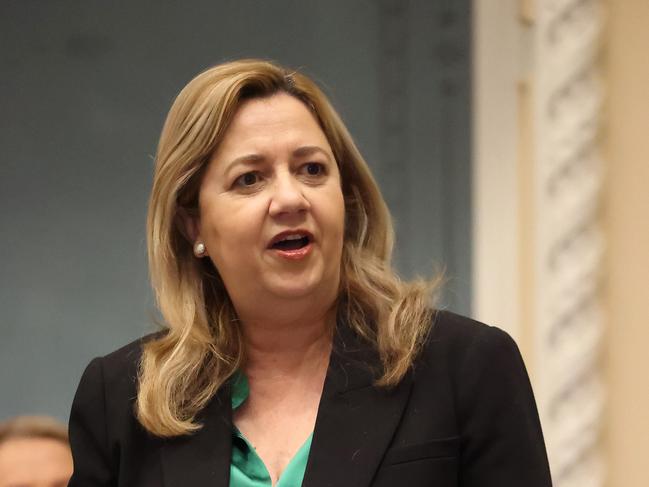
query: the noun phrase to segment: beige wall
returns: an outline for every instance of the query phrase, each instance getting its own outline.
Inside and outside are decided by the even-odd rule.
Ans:
[[[473,243],[473,290],[472,315],[481,321],[497,325],[510,333],[520,344],[521,330],[518,307],[511,305],[519,301],[517,246],[518,225],[517,188],[517,84],[519,80],[521,57],[528,57],[520,49],[520,29],[518,17],[518,0],[479,0],[473,6],[473,173]]]
[[[608,303],[609,329],[607,334],[605,364],[608,382],[608,407],[606,438],[610,486],[649,487],[649,0],[607,0],[607,31],[605,35],[605,64],[608,88],[607,124],[605,128],[608,172],[606,180],[605,206],[608,235],[608,274],[606,294]]]
[[[607,396],[604,432],[607,487],[649,487],[649,0],[602,0],[605,7],[606,28],[603,36],[604,72],[607,99],[603,135],[607,170],[603,198],[607,251],[604,295],[607,306],[607,330],[603,349]],[[475,189],[476,219],[476,268],[474,311],[480,319],[501,324],[518,338],[534,376],[535,368],[529,334],[531,323],[525,300],[526,293],[532,293],[529,269],[523,264],[531,259],[529,246],[534,237],[519,232],[524,228],[516,220],[531,211],[522,200],[517,201],[518,214],[509,215],[504,219],[501,211],[503,194],[514,199],[517,193],[525,194],[529,176],[524,170],[527,150],[532,142],[525,123],[530,117],[525,108],[531,86],[519,84],[519,99],[516,98],[516,84],[526,80],[526,67],[521,65],[520,59],[529,57],[525,49],[524,27],[516,26],[520,19],[518,7],[527,5],[526,0],[510,1],[497,5],[495,0],[476,1],[475,129],[476,165]],[[498,274],[508,283],[507,291],[483,283],[479,275],[494,275],[489,263],[495,262],[493,241],[502,239],[503,235],[518,236],[519,264]],[[518,178],[494,195],[489,175],[503,171],[509,175],[518,173]],[[494,294],[508,297],[511,302],[523,302],[520,311],[503,306]],[[506,123],[488,123],[503,115],[507,115]],[[497,239],[485,230],[497,229]],[[516,325],[518,318],[529,326],[523,327]],[[510,49],[497,49],[504,44]]]
[[[649,487],[649,0],[602,0],[605,7],[606,28],[602,40],[606,94],[607,98],[603,131],[606,167],[603,201],[607,247],[604,296],[607,307],[607,330],[603,346],[607,401],[604,429],[604,440],[607,487]],[[476,268],[474,313],[481,319],[501,325],[517,337],[533,375],[536,369],[530,335],[532,324],[530,309],[534,290],[530,266],[534,236],[525,234],[521,221],[529,220],[532,209],[522,197],[514,205],[519,213],[502,213],[503,197],[516,202],[516,195],[530,194],[529,154],[533,140],[529,109],[530,94],[534,87],[526,83],[528,68],[520,60],[530,57],[525,41],[525,26],[518,8],[534,6],[534,2],[507,0],[496,5],[496,0],[475,2],[475,150],[475,212]],[[518,238],[518,263],[497,273],[507,285],[499,289],[481,276],[494,275],[493,264],[499,265],[498,248],[511,249],[512,244],[496,247],[492,243],[507,237]],[[503,173],[512,184],[499,184],[495,193],[491,175]],[[501,302],[499,295],[523,306],[517,310]]]

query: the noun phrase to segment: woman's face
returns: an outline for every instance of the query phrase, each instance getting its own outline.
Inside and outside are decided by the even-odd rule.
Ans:
[[[196,239],[204,242],[207,253],[218,270],[235,305],[267,304],[271,298],[312,298],[333,302],[338,292],[343,241],[345,212],[339,171],[330,146],[317,121],[303,103],[284,93],[247,101],[238,110],[224,138],[210,161],[200,188],[199,199],[200,216],[194,231]]]

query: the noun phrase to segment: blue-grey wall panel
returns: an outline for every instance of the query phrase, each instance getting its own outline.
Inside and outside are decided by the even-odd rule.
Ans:
[[[66,418],[74,389],[85,364],[91,359],[151,330],[155,308],[147,281],[144,222],[155,148],[164,117],[177,91],[200,70],[221,61],[245,56],[266,57],[303,69],[321,83],[337,105],[385,191],[399,227],[397,263],[406,275],[430,273],[432,262],[447,266],[450,292],[446,300],[453,308],[468,312],[469,247],[468,84],[468,2],[404,1],[206,1],[181,2],[132,0],[128,2],[6,0],[0,3],[0,198],[0,418],[20,413],[43,412]]]

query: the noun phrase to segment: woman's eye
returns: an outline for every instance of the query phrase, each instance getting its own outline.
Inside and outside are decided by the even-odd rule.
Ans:
[[[319,163],[307,163],[305,166],[305,170],[308,175],[311,176],[319,176],[324,174],[325,170],[323,164]]]
[[[259,177],[257,173],[253,172],[248,172],[238,177],[235,181],[235,186],[243,187],[247,187],[255,185],[259,182]]]

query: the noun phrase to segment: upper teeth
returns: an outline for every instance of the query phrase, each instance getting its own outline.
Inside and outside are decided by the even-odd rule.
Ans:
[[[304,238],[304,235],[294,234],[293,235],[289,235],[282,238],[282,240],[295,240]]]

